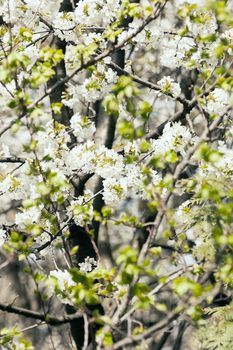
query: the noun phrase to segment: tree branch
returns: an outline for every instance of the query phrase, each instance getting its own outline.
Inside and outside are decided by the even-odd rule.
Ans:
[[[46,322],[49,325],[53,326],[57,326],[72,322],[73,321],[82,318],[82,317],[79,312],[72,315],[66,315],[62,318],[55,317],[51,315],[47,314],[45,315],[36,311],[29,310],[24,308],[13,306],[11,304],[7,305],[7,304],[0,303],[0,310],[4,312],[11,313],[18,315],[23,316],[27,318],[31,318]]]
[[[142,85],[151,89],[152,90],[158,91],[162,93],[163,93],[159,85],[157,85],[149,81],[143,79],[135,75],[130,73],[124,69],[123,69],[113,62],[112,62],[107,65],[109,66],[114,70],[120,74],[123,74],[132,78],[132,80]],[[171,93],[166,94],[166,95],[171,97],[179,102],[184,106],[186,106],[188,107],[190,103],[190,101],[186,100],[186,99],[179,96],[178,97],[174,97]]]

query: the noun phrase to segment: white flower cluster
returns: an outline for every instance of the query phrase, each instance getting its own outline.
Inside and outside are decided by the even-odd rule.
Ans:
[[[26,27],[35,26],[36,18],[35,14],[40,14],[52,19],[54,15],[58,12],[59,6],[62,0],[50,0],[49,2],[46,0],[24,0],[22,3],[22,0],[4,0],[6,1],[1,1],[0,6],[0,13],[3,17],[4,21],[15,25],[13,31],[18,27],[19,22],[22,21]]]
[[[50,288],[50,292],[54,292],[54,289],[56,290],[57,296],[63,303],[73,305],[72,299],[72,295],[66,295],[67,289],[74,287],[76,284],[72,279],[72,278],[68,270],[64,270],[59,269],[50,271],[48,283]],[[59,289],[59,291],[55,288],[53,288],[57,285]],[[56,282],[55,284],[54,282],[54,278]]]
[[[119,34],[118,39],[118,40],[120,43],[125,41],[137,31],[140,26],[142,26],[144,20],[137,18],[130,23],[129,22],[129,27],[127,30],[121,31],[123,32]],[[137,34],[137,35],[133,37],[133,41],[140,45],[145,45],[145,44],[147,41],[147,34],[146,30],[142,30],[142,31]]]
[[[119,203],[119,202],[125,199],[128,193],[128,183],[127,179],[124,178],[116,179],[112,177],[108,177],[110,178],[106,178],[103,182],[103,190],[104,188],[103,196],[105,203],[110,206],[115,207],[120,204]]]
[[[107,149],[106,147],[102,146],[100,146],[96,151],[96,173],[103,178],[106,179],[114,174],[114,178],[119,178],[121,175],[124,167],[123,156],[119,154],[115,151],[111,149]]]
[[[60,270],[54,270],[50,271],[50,275],[51,277],[55,277],[58,283],[58,286],[61,291],[65,291],[67,287],[74,286],[75,284],[75,282],[73,281],[71,276],[68,270],[62,270],[58,269]]]
[[[35,139],[37,143],[37,147],[38,151],[42,158],[48,156],[54,160],[57,158],[60,158],[59,154],[63,152],[68,151],[67,143],[71,142],[70,141],[70,137],[65,128],[63,124],[56,123],[54,127],[52,119],[48,122],[47,122],[44,128],[36,133],[35,138]]]
[[[16,22],[18,18],[16,17],[19,16],[19,17],[23,16],[23,11],[20,9],[21,5],[22,5],[20,0],[7,0],[9,1],[4,1],[0,6],[0,13],[3,17],[4,21],[8,23],[12,23]]]
[[[150,185],[145,191],[145,178],[141,166],[136,164],[125,163],[122,155],[111,149],[101,146],[97,147],[93,141],[88,141],[75,147],[69,152],[65,161],[68,173],[77,172],[80,174],[91,173],[95,173],[103,178],[103,198],[106,204],[114,208],[118,206],[120,202],[124,200],[129,196],[139,196],[143,198],[147,198],[149,192],[157,187],[161,179],[160,175],[155,171],[150,174]],[[165,126],[163,134],[159,139],[150,141],[149,153],[153,150],[153,155],[160,156],[165,154],[170,151],[174,151],[184,155],[186,151],[186,147],[196,140],[195,139],[187,127],[184,126],[179,122],[171,124],[169,123]],[[80,196],[81,200],[72,202],[73,213],[76,205],[76,220],[78,224],[83,225],[88,217],[92,218],[91,208],[86,212],[82,207],[83,200]],[[128,142],[125,149],[126,153],[139,156],[141,152],[138,142],[134,141],[133,143]]]
[[[160,154],[164,156],[167,152],[172,151],[178,152],[184,155],[186,151],[186,147],[193,141],[193,137],[189,129],[185,126],[181,125],[181,123],[180,122],[176,122],[172,124],[171,123],[167,123],[165,127],[162,135],[159,139],[155,140],[152,141],[152,146],[155,152],[155,154],[159,155]]]
[[[232,148],[228,148],[224,142],[223,141],[219,141],[218,150],[221,154],[221,155],[220,159],[216,162],[216,167],[214,167],[213,172],[214,174],[215,169],[220,169],[218,170],[228,178],[231,178],[233,181],[233,150]]]
[[[71,174],[73,170],[78,171],[82,174],[95,172],[102,177],[105,178],[115,173],[115,176],[120,175],[123,167],[123,157],[113,150],[111,150],[103,146],[97,147],[93,141],[88,141],[85,143],[77,146],[73,148],[67,156],[66,162],[67,168],[70,170]]]
[[[88,102],[94,102],[99,99],[103,98],[104,96],[109,90],[112,85],[117,82],[117,73],[110,68],[108,68],[104,65],[102,64],[98,64],[97,67],[97,71],[93,73],[91,77],[90,78],[86,78],[80,89],[79,94],[81,96]]]
[[[181,89],[178,83],[174,82],[174,78],[173,80],[170,76],[166,76],[157,82],[157,83],[159,87],[160,87],[162,92],[166,94],[171,94],[175,97],[178,97],[181,93]]]
[[[202,71],[208,68],[214,67],[217,64],[216,49],[218,45],[218,41],[203,42],[195,39],[192,29],[190,27],[190,35],[181,37],[178,35],[163,35],[158,39],[159,44],[160,54],[160,61],[162,65],[173,69],[177,67],[182,66],[189,69],[197,68]],[[189,25],[197,26],[196,32],[196,36],[200,35],[207,36],[214,33],[216,29],[216,19],[212,13],[205,13],[205,16],[213,23],[205,24],[205,21],[202,25],[197,21],[199,23],[194,22],[190,22]],[[187,21],[191,21],[188,18]],[[231,52],[229,48],[229,53]]]
[[[87,142],[80,145],[74,147],[67,155],[66,160],[65,158],[65,163],[67,171],[71,174],[73,171],[77,171],[81,174],[90,173],[94,172],[95,166],[94,167],[95,159],[95,145],[93,141],[87,141]]]
[[[228,179],[233,180],[233,149],[228,147],[227,146],[223,141],[219,141],[217,149],[216,150],[220,153],[217,157],[214,162],[214,165],[210,163],[206,163],[203,161],[198,170],[199,178],[201,179],[205,179],[206,177],[217,178],[221,178],[224,176],[225,179]]]
[[[113,2],[110,0],[83,0],[79,1],[75,10],[75,19],[76,23],[88,26],[97,26],[101,25],[105,26],[109,24],[116,18],[116,14],[120,7],[120,2],[121,1],[117,0]]]
[[[233,42],[233,28],[232,28],[228,30],[227,30],[223,33],[222,37],[226,39],[232,44]]]
[[[92,137],[96,130],[94,123],[86,116],[82,116],[78,113],[75,113],[70,120],[70,124],[74,134],[76,137],[78,142],[82,142],[92,138]]]
[[[79,85],[78,84],[74,85],[69,84],[65,94],[64,94],[62,102],[68,107],[73,108],[76,104],[79,105],[80,101],[85,102],[94,102],[104,97],[109,91],[113,84],[117,82],[117,73],[110,68],[108,68],[105,64],[99,63],[97,65],[97,69],[93,72],[91,76],[87,78]],[[69,64],[73,65],[73,61],[72,62],[66,55],[66,60],[68,60]],[[74,56],[71,57],[74,61]]]
[[[28,209],[24,209],[24,211],[15,215],[15,224],[19,227],[23,229],[24,228],[28,225],[34,224],[38,224],[40,219],[41,213],[41,212],[43,206],[39,208],[37,207],[33,207]]]
[[[75,42],[77,39],[76,33],[75,33],[74,29],[76,25],[74,21],[74,14],[71,12],[59,12],[53,21],[54,30],[54,34],[58,36],[61,40],[71,41]]]
[[[79,265],[79,269],[81,272],[85,272],[87,273],[92,271],[97,268],[98,265],[95,259],[91,257],[89,257],[89,256],[85,258],[84,262],[77,264]]]
[[[10,176],[7,176],[3,179],[1,180],[0,185],[0,193],[2,194],[8,192],[12,189],[13,185],[13,181],[12,176],[8,175]]]
[[[93,207],[91,199],[93,197],[93,193],[91,191],[87,190],[86,190],[84,194],[84,196],[80,196],[76,199],[71,201],[71,203],[69,207],[68,208],[68,212],[78,226],[86,226],[86,225],[91,223],[92,219],[93,219],[94,213]]]
[[[162,65],[170,68],[174,68],[178,67],[182,65],[186,66],[186,57],[192,49],[192,53],[196,49],[196,45],[195,41],[191,38],[187,37],[171,36],[173,37],[165,36],[161,38],[161,47],[162,49],[160,55],[160,61]]]
[[[204,36],[212,34],[217,30],[217,24],[215,16],[212,12],[199,12],[194,11],[192,14],[192,17],[187,17],[186,23],[187,27],[191,33],[195,36],[199,35]],[[200,16],[201,20],[200,22],[199,18]],[[194,19],[197,18],[197,20]]]
[[[214,114],[218,114],[223,112],[225,107],[226,108],[229,104],[229,95],[226,91],[221,88],[215,88],[206,98],[206,104],[204,107],[205,110],[209,113]]]
[[[46,0],[25,0],[25,2],[30,10],[35,14],[35,13],[39,13],[46,16],[46,17],[50,17],[50,15],[52,19],[53,17],[57,13],[60,6],[60,2],[61,4],[62,0],[50,0],[49,2]],[[22,6],[22,1],[21,3],[21,8]]]

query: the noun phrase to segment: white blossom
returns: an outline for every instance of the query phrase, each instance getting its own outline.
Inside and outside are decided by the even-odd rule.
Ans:
[[[136,156],[137,156],[141,153],[140,150],[140,145],[138,141],[136,140],[131,141],[127,140],[125,145],[124,146],[124,154],[129,155],[127,154],[132,154]]]
[[[75,15],[76,23],[81,24],[88,26],[99,25],[106,25],[110,23],[115,17],[117,11],[120,7],[120,2],[117,0],[113,2],[110,0],[83,0],[79,1],[75,10]]]
[[[57,123],[53,127],[53,122],[52,120],[48,122],[47,122],[44,129],[37,132],[35,136],[35,140],[37,141],[37,145],[39,154],[43,157],[48,156],[52,159],[54,159],[54,160],[58,158],[62,151],[64,151],[68,150],[67,143],[70,142],[70,137],[64,126],[64,125]]]
[[[157,83],[161,89],[161,91],[165,93],[166,94],[171,94],[175,97],[179,96],[181,93],[181,89],[178,83],[177,83],[173,81],[175,80],[168,76],[164,77],[160,80]]]
[[[123,160],[123,156],[118,154],[118,153],[113,150],[105,148],[103,145],[96,150],[96,173],[102,177],[103,178],[113,177],[118,178],[121,176],[124,166]]]
[[[98,69],[95,73],[94,72],[90,78],[86,78],[83,83],[79,90],[79,96],[83,98],[88,102],[93,102],[100,99],[104,97],[104,96],[109,90],[113,83],[114,84],[117,80],[117,73],[115,72],[110,68],[107,69],[102,66],[98,65]]]
[[[215,33],[217,26],[216,17],[215,19],[214,13],[210,12],[195,12],[195,10],[192,14],[192,19],[188,16],[186,22],[188,28],[193,35],[195,36],[199,35],[204,36],[209,35]],[[199,18],[200,16],[201,20],[202,21],[199,20],[195,21],[195,17]]]
[[[9,191],[12,187],[13,186],[12,177],[10,176],[6,176],[0,183],[0,193],[5,193]]]
[[[85,116],[81,116],[79,113],[75,113],[70,120],[70,124],[74,134],[79,142],[82,142],[92,138],[92,137],[96,130],[94,123],[89,118]]]
[[[71,41],[69,42],[73,41],[75,42],[77,38],[76,34],[74,30],[75,26],[74,18],[74,14],[71,12],[59,12],[53,21],[54,29],[54,33],[62,40]]]
[[[133,198],[136,198],[141,194],[142,190],[143,177],[141,173],[141,170],[139,166],[135,164],[126,164],[124,171],[124,181],[126,182],[128,189],[128,195]]]
[[[75,286],[76,284],[73,280],[68,270],[64,269],[65,270],[58,269],[50,271],[49,275],[48,284],[49,288],[48,292],[52,295],[56,290],[57,297],[61,300],[62,303],[67,304],[73,305],[75,301],[73,297],[72,293],[67,294],[67,289],[69,289]],[[56,285],[59,289],[58,291],[56,287]],[[54,278],[55,280],[57,282],[54,282]]]
[[[85,190],[84,196],[80,196],[76,199],[71,201],[71,203],[69,207],[68,208],[68,212],[70,215],[74,220],[77,225],[82,227],[90,223],[91,223],[92,220],[94,216],[94,211],[91,199],[93,197],[93,193],[89,190]]]
[[[3,157],[10,157],[11,156],[9,147],[7,146],[9,145],[3,144],[1,146],[2,149],[1,154]]]
[[[34,12],[38,12],[40,9],[42,5],[43,1],[44,0],[25,0],[25,2],[31,10],[36,11]]]
[[[182,65],[185,65],[186,57],[187,53],[188,53],[196,48],[196,44],[194,40],[192,38],[186,37],[181,37],[177,36],[167,37],[166,36],[162,38],[161,43],[161,48],[160,61],[162,65],[171,68],[176,68]]]
[[[162,136],[157,140],[153,140],[152,142],[152,146],[154,149],[155,154],[163,154],[163,155],[167,152],[173,150],[182,154],[185,154],[185,149],[188,144],[190,144],[190,142],[194,140],[191,133],[187,127],[182,125],[181,124],[180,122],[176,122],[172,124],[168,122],[164,128]]]
[[[95,169],[96,157],[95,151],[96,147],[93,141],[87,141],[86,143],[79,145],[75,147],[69,152],[64,160],[65,164],[66,164],[66,168],[69,173],[72,173],[72,171],[77,170],[82,174],[94,172]]]
[[[19,226],[20,228],[24,228],[28,225],[34,224],[38,224],[41,216],[41,209],[36,207],[30,207],[32,208],[24,209],[21,213],[17,213],[15,216],[15,224]]]
[[[233,42],[233,28],[230,29],[225,31],[222,35],[222,37],[226,39],[231,43]]]
[[[199,167],[198,172],[200,178],[206,178],[208,177],[221,179],[223,176],[227,179],[229,179],[233,180],[233,151],[232,149],[227,147],[227,146],[223,141],[219,141],[217,149],[216,149],[219,153],[213,164],[202,161]]]
[[[121,177],[118,181],[117,179],[108,177],[103,182],[103,198],[107,206],[108,205],[114,207],[118,206],[120,201],[121,201],[127,197],[128,191],[127,180]]]
[[[55,277],[57,281],[59,289],[62,291],[65,291],[67,287],[70,287],[75,286],[75,282],[73,281],[71,276],[68,270],[63,270],[57,269],[59,270],[54,270],[50,271],[50,275],[51,277]]]
[[[206,98],[206,105],[203,107],[210,113],[218,113],[216,114],[223,112],[224,108],[228,106],[229,102],[229,94],[224,90],[220,88],[215,88]]]
[[[90,258],[89,256],[85,258],[84,262],[78,264],[79,266],[80,271],[83,272],[87,272],[87,273],[92,271],[93,270],[97,268],[97,263],[95,259],[91,257]]]

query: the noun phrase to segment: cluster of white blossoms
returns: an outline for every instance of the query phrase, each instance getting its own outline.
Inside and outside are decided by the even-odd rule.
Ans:
[[[88,140],[87,142],[77,146],[73,148],[67,156],[66,163],[67,167],[72,174],[72,171],[77,171],[81,174],[90,173],[95,172],[103,178],[110,176],[114,173],[116,177],[121,175],[123,167],[123,157],[115,151],[109,149],[104,146],[97,147],[93,141]]]
[[[101,146],[97,148],[96,153],[96,173],[100,176],[105,179],[110,177],[114,174],[114,178],[119,178],[121,175],[124,167],[124,163],[123,161],[124,159],[122,155],[117,153],[116,151],[108,149],[103,146]]]
[[[76,171],[81,175],[94,172],[95,168],[95,159],[96,161],[95,154],[95,145],[94,141],[92,141],[88,140],[88,141],[82,144],[78,145],[71,149],[71,150],[67,155],[65,159],[64,158],[66,168],[69,174],[73,174],[71,173]]]
[[[52,119],[46,123],[44,127],[35,134],[35,140],[37,143],[38,156],[40,154],[41,158],[48,156],[54,160],[59,159],[61,153],[68,151],[67,145],[70,141],[70,137],[65,128],[62,124],[55,123],[55,127]]]
[[[166,76],[157,82],[157,83],[159,87],[160,87],[162,92],[166,94],[170,94],[174,96],[174,97],[178,97],[181,93],[181,89],[178,83],[176,83],[170,76]]]
[[[50,277],[55,277],[58,283],[59,288],[61,291],[65,291],[67,287],[76,285],[75,284],[75,282],[73,281],[71,276],[68,270],[54,270],[50,271]]]
[[[92,222],[94,216],[94,212],[92,202],[92,198],[94,198],[93,194],[90,190],[86,190],[84,194],[84,196],[80,196],[76,199],[71,201],[70,205],[67,209],[70,218],[73,218],[75,223],[79,226],[85,227],[88,224]]]
[[[49,274],[49,278],[47,282],[49,287],[48,291],[52,296],[55,291],[57,296],[61,301],[62,303],[66,304],[75,305],[75,298],[72,292],[72,288],[78,284],[72,279],[70,272],[66,269],[57,269],[55,270],[51,270]],[[94,258],[87,256],[84,261],[78,264],[78,267],[81,273],[89,273],[98,268],[98,263]]]
[[[28,209],[24,209],[24,211],[15,215],[15,222],[17,226],[23,229],[28,225],[30,225],[34,223],[38,224],[41,216],[41,212],[43,205],[40,207],[33,207]]]
[[[186,58],[189,57],[189,53],[192,52],[192,55],[196,50],[196,44],[193,38],[187,37],[180,37],[176,35],[175,37],[165,36],[161,38],[161,44],[162,50],[160,54],[160,61],[162,65],[171,68],[173,68],[181,66],[186,66]]]
[[[11,22],[15,22],[17,18],[17,15],[22,15],[22,13],[20,10],[20,5],[21,1],[19,0],[11,0],[7,1],[1,1],[0,8],[0,15],[2,15],[5,22],[6,21],[7,23]]]
[[[116,179],[112,177],[108,177],[110,178],[106,178],[103,182],[103,198],[106,204],[112,207],[117,207],[119,204],[119,202],[125,199],[128,193],[128,183],[126,179],[124,178]]]
[[[44,130],[39,131],[36,135],[38,160],[42,171],[51,171],[49,185],[44,183],[42,175],[34,176],[30,175],[29,166],[27,162],[22,166],[22,172],[16,177],[8,176],[0,182],[0,187],[4,193],[11,193],[11,198],[37,200],[42,196],[49,193],[51,186],[59,186],[59,193],[51,194],[51,198],[55,203],[61,192],[67,200],[71,195],[70,191],[66,184],[72,175],[98,174],[103,180],[103,195],[106,205],[116,208],[120,202],[131,196],[135,197],[148,198],[148,193],[156,188],[161,180],[160,174],[155,170],[150,173],[150,184],[145,185],[147,181],[143,171],[143,166],[154,156],[158,157],[172,150],[184,155],[187,147],[192,141],[193,136],[188,128],[179,123],[167,124],[164,129],[162,136],[158,139],[147,142],[148,154],[145,158],[145,163],[128,163],[122,154],[112,149],[96,145],[92,138],[95,128],[93,123],[87,118],[84,123],[81,115],[77,113],[71,119],[71,128],[81,143],[69,150],[68,145],[70,138],[66,129],[59,124],[53,125],[49,122]],[[72,198],[68,211],[78,225],[84,226],[93,220],[93,211],[91,198],[94,193],[86,193],[84,197]],[[46,222],[40,218],[43,205],[38,206],[35,201],[31,206],[16,214],[15,220],[17,225],[22,229],[29,225],[40,224],[47,228]],[[143,152],[141,156],[141,140],[126,143],[124,153],[130,155],[145,157]],[[29,177],[31,182],[29,187],[27,184]]]
[[[54,15],[58,12],[59,8],[59,4],[60,4],[62,0],[50,0],[49,2],[45,0],[9,0],[0,2],[0,14],[3,15],[3,19],[8,23],[14,24],[19,27],[20,21],[27,23],[27,27],[30,26],[34,27],[36,20],[37,16],[34,14],[40,14],[47,17],[47,18],[52,19]],[[26,11],[26,17],[24,16]]]
[[[204,36],[212,34],[217,30],[217,24],[216,19],[213,13],[212,12],[208,12],[202,11],[203,12],[195,11],[192,13],[192,17],[187,17],[186,24],[188,29],[194,36],[198,36],[199,35]]]
[[[224,110],[229,104],[229,93],[224,90],[221,88],[215,88],[206,98],[206,104],[204,105],[204,109],[208,111],[208,113],[213,114],[218,114],[224,112]]]
[[[87,116],[83,116],[78,113],[76,113],[71,117],[70,121],[70,125],[72,129],[73,133],[76,137],[78,142],[82,142],[92,138],[93,134],[95,133],[96,129],[94,122],[91,121]]]
[[[66,40],[68,42],[76,42],[77,38],[76,32],[74,30],[75,26],[74,17],[74,13],[72,12],[59,12],[53,21],[54,33],[56,35],[62,40]]]
[[[86,78],[79,84],[74,85],[69,84],[63,97],[62,102],[67,106],[71,108],[75,107],[75,106],[80,104],[80,102],[94,102],[104,97],[109,91],[113,84],[117,83],[117,73],[110,68],[104,63],[98,63],[96,69],[92,73],[90,77]],[[71,68],[74,64],[74,56],[71,54],[72,60],[70,58],[69,60],[70,52],[68,49],[66,56],[66,59]],[[109,62],[108,57],[104,62]]]
[[[203,161],[198,170],[199,177],[204,180],[209,177],[213,179],[217,179],[220,180],[224,178],[228,180],[233,180],[233,149],[225,144],[223,141],[219,141],[216,150],[218,152],[215,156],[213,165],[211,162],[207,163]]]
[[[222,35],[222,37],[226,39],[231,43],[233,43],[233,28],[230,29],[225,31]]]
[[[75,11],[75,20],[77,24],[81,24],[87,26],[98,26],[102,25],[105,26],[113,21],[116,17],[117,12],[120,8],[120,2],[121,1],[117,0],[113,2],[110,0],[82,0],[78,2]]]
[[[47,291],[53,294],[55,290],[57,296],[61,301],[63,303],[73,305],[74,303],[73,297],[72,297],[71,293],[67,293],[67,289],[68,290],[76,285],[76,284],[73,280],[68,270],[64,269],[65,270],[63,270],[59,269],[50,271],[48,282],[49,290]]]
[[[86,78],[83,83],[79,92],[79,95],[83,98],[88,102],[93,102],[104,97],[104,96],[109,90],[113,84],[117,82],[117,73],[112,70],[111,68],[107,68],[104,64],[98,64],[97,66],[97,70],[93,72],[92,76],[90,78]]]
[[[34,13],[38,13],[38,12],[48,16],[53,16],[55,12],[56,14],[56,8],[58,12],[58,10],[60,3],[61,5],[62,0],[50,0],[49,2],[45,0],[26,0],[24,1],[28,6]],[[14,1],[16,0],[12,0],[10,1]],[[22,4],[21,5],[22,7]]]
[[[7,176],[3,179],[1,179],[0,186],[0,192],[1,194],[6,193],[13,189],[14,182],[14,178],[13,177],[9,175],[10,176]]]
[[[159,139],[155,140],[152,141],[152,146],[156,155],[163,155],[170,151],[180,152],[183,156],[186,152],[186,147],[195,141],[195,137],[191,134],[190,130],[185,126],[183,126],[180,122],[176,122],[172,124],[171,123],[167,123],[165,127],[162,135]]]
[[[81,272],[85,272],[87,273],[92,271],[98,267],[97,261],[93,258],[88,256],[88,257],[85,258],[84,262],[78,264],[79,268],[79,269]]]

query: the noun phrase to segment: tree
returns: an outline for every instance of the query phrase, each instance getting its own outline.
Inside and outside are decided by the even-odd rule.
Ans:
[[[232,69],[233,35],[232,5],[230,1],[168,0],[95,0],[4,0],[0,2],[1,59],[0,63],[1,139],[0,167],[1,223],[0,233],[1,279],[0,310],[2,316],[0,342],[3,349],[164,349],[231,349],[233,310],[232,296],[233,274],[233,170]]]

